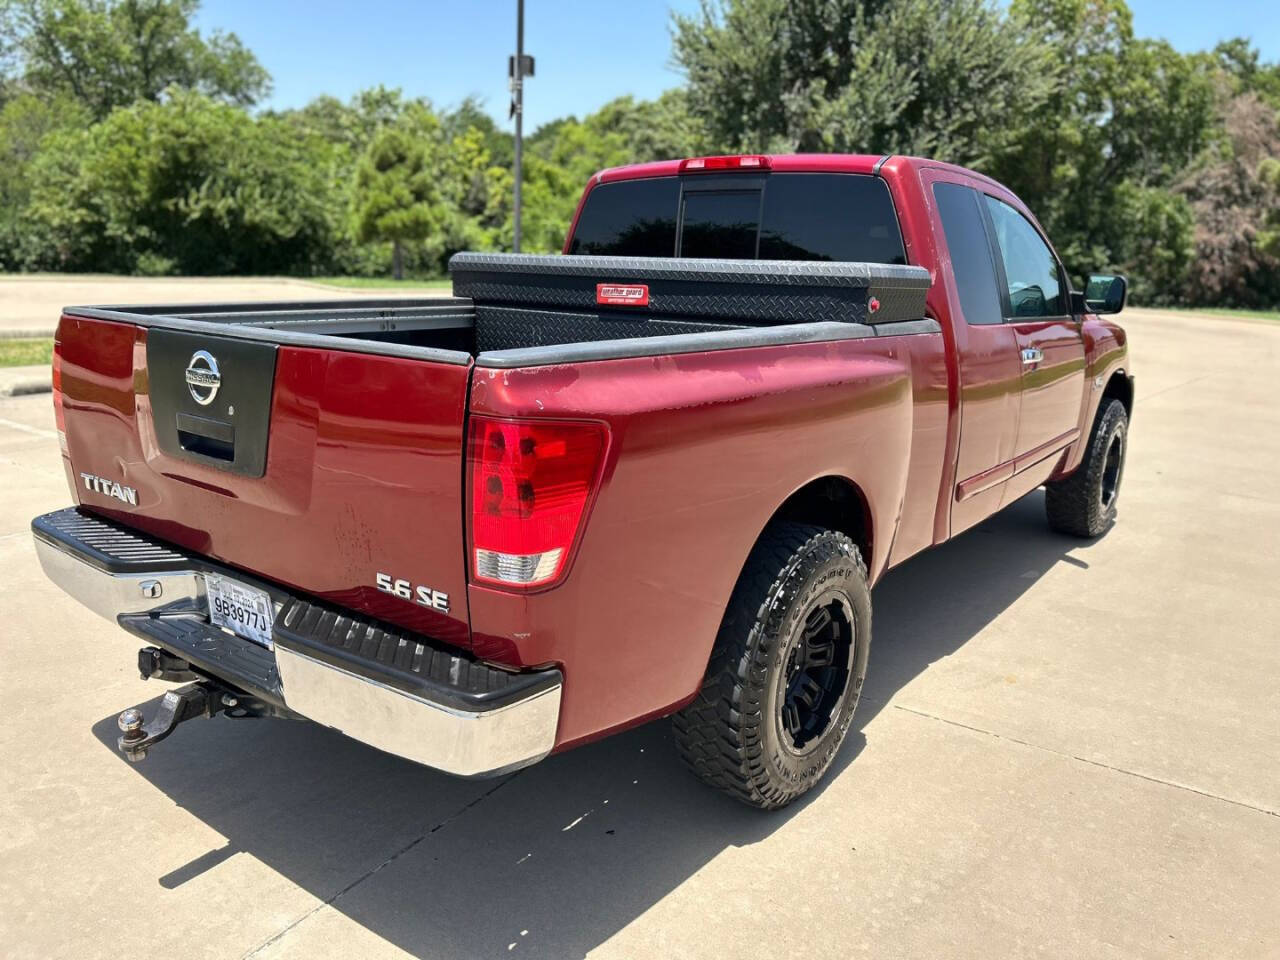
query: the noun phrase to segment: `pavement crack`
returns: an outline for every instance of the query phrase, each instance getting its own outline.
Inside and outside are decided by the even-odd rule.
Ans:
[[[1144,403],[1165,393],[1208,379],[1210,375],[1206,374],[1201,376],[1195,377],[1179,383],[1173,384],[1148,394],[1142,394],[1140,398]]]
[[[242,955],[242,960],[250,960],[268,947],[277,942],[290,931],[321,910],[333,904],[354,889],[417,847],[433,834],[462,816],[471,809],[509,783],[517,776],[518,772],[502,780],[490,789],[477,796],[432,826],[339,890],[301,915],[247,953]]]
[[[1184,784],[1059,750],[1019,738],[1003,734],[899,704],[893,704],[894,708],[914,715],[971,731],[996,739],[1009,741],[1030,748],[1156,784],[1187,792],[1280,819],[1280,812],[1244,801],[1227,797]]]

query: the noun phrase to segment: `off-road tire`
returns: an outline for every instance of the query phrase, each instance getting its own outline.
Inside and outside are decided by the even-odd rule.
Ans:
[[[754,547],[732,595],[714,646],[704,683],[696,699],[673,717],[674,739],[682,759],[700,779],[743,802],[762,809],[780,809],[810,790],[828,770],[847,734],[865,677],[871,634],[871,605],[866,568],[857,546],[844,534],[814,526],[787,522],[769,526]],[[794,709],[789,677],[796,677],[796,651],[807,654],[814,630],[827,610],[832,638],[847,632],[847,641],[832,639],[834,674],[825,674],[822,665],[806,668],[828,678],[832,691],[843,678],[843,698],[830,700],[824,724],[814,710],[812,739],[798,747],[799,739],[788,726],[788,704]],[[853,620],[845,631],[844,618]]]
[[[1058,532],[1086,538],[1097,537],[1114,524],[1128,440],[1128,420],[1124,406],[1118,399],[1103,403],[1095,419],[1086,453],[1079,467],[1067,478],[1046,484],[1046,512],[1050,527]]]

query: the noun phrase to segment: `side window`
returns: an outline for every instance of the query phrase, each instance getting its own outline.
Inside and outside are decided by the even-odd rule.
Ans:
[[[974,325],[1000,324],[1004,319],[995,268],[977,193],[971,188],[956,184],[939,182],[934,184],[934,196],[942,222],[965,322]]]
[[[1056,259],[1035,228],[1014,208],[995,198],[984,194],[1004,264],[1013,319],[1064,316],[1067,311],[1060,273]]]

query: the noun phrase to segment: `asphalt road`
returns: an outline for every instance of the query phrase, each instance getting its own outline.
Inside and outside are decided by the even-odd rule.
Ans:
[[[663,721],[490,782],[458,782],[305,723],[217,719],[188,723],[137,767],[115,753],[116,713],[159,696],[162,684],[137,680],[134,641],[58,593],[40,574],[26,528],[30,517],[68,502],[47,396],[0,400],[0,638],[0,945],[12,957],[757,957],[1280,957],[1280,417],[1280,326],[1131,311],[1127,316],[1138,375],[1137,411],[1117,527],[1095,543],[1063,539],[1047,531],[1039,492],[967,534],[896,569],[874,590],[876,625],[868,683],[851,735],[825,788],[783,814],[758,814],[703,788],[679,767]]]

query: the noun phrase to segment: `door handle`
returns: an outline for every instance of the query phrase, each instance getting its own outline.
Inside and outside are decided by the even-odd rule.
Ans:
[[[1021,351],[1022,365],[1033,365],[1043,361],[1043,352],[1037,348],[1026,348]]]

